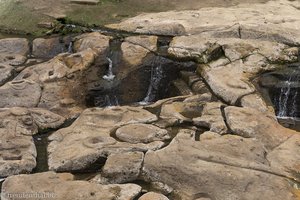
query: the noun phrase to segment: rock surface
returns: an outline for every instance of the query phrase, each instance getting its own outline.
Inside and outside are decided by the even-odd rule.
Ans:
[[[4,177],[16,174],[22,173],[26,173],[31,172],[36,165],[36,158],[37,154],[35,145],[31,136],[37,133],[38,129],[43,130],[50,128],[56,128],[64,123],[64,118],[46,110],[36,108],[30,109],[14,107],[9,109],[0,109],[0,133],[1,137],[0,150],[1,165],[0,170],[0,177]]]
[[[165,196],[161,194],[153,192],[149,192],[145,194],[138,199],[141,200],[167,200],[169,199]]]
[[[69,200],[77,199],[98,200],[96,199],[111,200],[115,199],[119,200],[132,199],[138,195],[141,191],[141,187],[137,185],[132,184],[116,185],[103,185],[92,183],[86,181],[82,181],[74,180],[73,174],[65,173],[57,174],[53,172],[47,172],[31,175],[20,175],[14,176],[7,178],[3,184],[2,189],[2,198],[6,200],[11,199],[15,199],[15,197],[10,195],[16,194],[33,195],[38,195],[38,197],[45,197],[50,199],[52,198],[60,200],[66,199]],[[28,198],[34,199],[35,196],[31,196]]]
[[[142,152],[127,152],[129,153],[113,154],[109,155],[107,160],[102,170],[102,175],[106,178],[110,180],[114,183],[124,183],[136,180],[139,176],[143,161],[144,155]]]
[[[265,4],[243,4],[227,8],[205,8],[200,10],[190,11],[173,11],[157,13],[142,14],[133,18],[128,19],[118,24],[113,24],[106,26],[115,29],[138,33],[158,35],[184,35],[191,34],[193,35],[202,33],[222,37],[232,37],[232,36],[245,38],[262,39],[294,44],[299,44],[299,28],[298,24],[300,20],[299,15],[299,1],[284,1],[270,1]],[[274,16],[274,12],[276,12],[276,16]],[[283,15],[285,19],[283,20]]]
[[[266,173],[269,169],[268,163],[264,156],[265,152],[262,144],[252,139],[246,139],[236,136],[224,136],[209,140],[200,141],[198,142],[193,140],[190,135],[190,131],[184,129],[171,143],[170,145],[162,150],[154,152],[149,151],[145,156],[143,173],[147,180],[156,181],[162,181],[177,190],[182,199],[193,199],[203,197],[214,199],[237,199],[241,198],[250,199],[257,199],[261,198],[268,199],[297,199],[297,196],[290,190],[288,179],[281,176],[278,176],[273,173]],[[272,190],[273,186],[278,190]]]
[[[27,39],[23,38],[8,38],[4,39],[1,39],[0,42],[0,63],[4,63],[12,65],[19,65],[24,64],[27,58],[27,54],[29,53],[29,43]]]
[[[46,39],[42,38],[38,38],[34,40],[33,39],[32,54],[33,56],[39,58],[51,58],[59,54],[64,52],[66,48],[64,42],[59,37],[56,37],[52,38],[48,38]]]
[[[155,141],[163,141],[169,139],[170,139],[170,137],[165,129],[161,129],[155,126],[146,124],[129,124],[131,125],[127,125],[120,128],[116,131],[116,137],[121,140],[125,142],[134,143],[147,143]]]
[[[80,170],[84,169],[95,162],[98,158],[107,156],[113,153],[130,152],[137,151],[144,152],[150,149],[156,149],[161,147],[165,143],[158,141],[156,141],[146,144],[141,143],[133,144],[126,142],[120,142],[111,137],[111,133],[121,126],[129,124],[140,123],[150,123],[156,121],[157,117],[149,112],[140,108],[128,107],[116,107],[112,108],[106,108],[102,109],[98,108],[86,109],[81,115],[70,127],[60,130],[54,133],[49,137],[50,143],[48,147],[49,157],[49,166],[51,170],[61,171],[72,170]]]
[[[2,199],[14,199],[10,193],[46,193],[56,199],[168,199],[227,200],[238,199],[299,200],[300,141],[299,132],[285,128],[278,123],[274,112],[272,94],[266,95],[265,89],[274,91],[289,86],[294,90],[298,89],[298,76],[293,70],[299,67],[299,40],[300,5],[298,1],[277,0],[262,4],[251,4],[220,8],[207,8],[199,10],[143,14],[109,27],[136,33],[130,36],[122,33],[115,34],[94,32],[63,37],[37,38],[30,44],[26,38],[0,39],[0,177],[6,179],[2,186]],[[49,170],[76,173],[76,177],[70,174],[50,172],[27,175],[16,175],[37,170],[37,163],[49,166]],[[43,135],[44,141],[33,140],[32,136],[52,130],[51,136]],[[283,76],[297,78],[291,84],[283,80]],[[109,74],[110,66],[115,79],[109,80],[104,77]],[[65,123],[66,119],[77,118],[71,124]],[[292,118],[288,123],[297,123]],[[293,98],[297,100],[297,92]]]

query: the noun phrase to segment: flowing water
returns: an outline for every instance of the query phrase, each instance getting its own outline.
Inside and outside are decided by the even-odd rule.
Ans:
[[[107,58],[108,62],[109,62],[108,73],[107,74],[103,76],[103,80],[104,79],[108,81],[114,81],[112,80],[116,77],[115,76],[113,73],[113,61],[109,58]]]
[[[298,94],[300,78],[299,71],[299,66],[298,68],[294,68],[290,70],[286,81],[281,82],[281,86],[280,93],[278,97],[275,96],[275,102],[277,103],[276,107],[277,113],[277,117],[280,118],[299,118],[298,103],[298,98],[299,100]]]
[[[160,86],[161,81],[164,77],[163,71],[160,61],[159,63],[159,59],[155,59],[152,64],[151,73],[151,77],[150,82],[147,93],[146,97],[140,102],[138,102],[142,105],[146,105],[154,101],[156,97],[157,93],[159,89],[159,84]]]
[[[276,113],[277,118],[280,123],[285,126],[296,130],[300,130],[300,95],[299,97],[300,91],[300,63],[296,63],[288,66],[282,69],[268,73],[264,74],[261,78],[260,83],[264,89],[261,91],[266,95],[273,105]]]

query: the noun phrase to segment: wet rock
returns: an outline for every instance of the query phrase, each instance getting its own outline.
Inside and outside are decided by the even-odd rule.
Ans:
[[[254,109],[250,108],[244,108],[234,107],[230,106],[225,108],[225,114],[227,123],[230,128],[235,134],[248,138],[256,138],[260,141],[265,145],[267,149],[272,149],[283,143],[285,141],[295,133],[294,131],[287,129],[278,124],[274,116],[269,116]]]
[[[156,51],[157,49],[157,42],[158,38],[157,36],[153,36],[142,35],[138,36],[133,36],[127,37],[126,36],[125,41],[131,43],[135,45],[140,45],[140,46],[145,48],[149,50],[150,51]]]
[[[53,37],[55,38],[48,38],[46,39],[42,38],[38,38],[34,40],[33,41],[32,51],[32,55],[38,58],[51,58],[65,51],[65,45],[61,38],[57,37]]]
[[[136,180],[139,176],[142,165],[144,154],[141,152],[129,152],[127,153],[113,154],[109,155],[107,160],[102,170],[102,175],[113,183],[124,183]]]
[[[149,192],[145,194],[138,199],[139,200],[169,200],[167,197],[162,194],[157,193],[153,192]]]
[[[207,103],[204,105],[201,117],[193,118],[193,124],[197,126],[205,127],[210,129],[210,131],[215,132],[220,134],[224,134],[228,132],[228,130],[223,118],[222,114],[221,107],[224,106],[222,103],[216,102],[210,102],[212,103]]]
[[[173,140],[169,146],[159,151],[146,153],[144,160],[143,175],[147,180],[163,182],[176,190],[182,199],[193,199],[203,197],[214,199],[238,199],[242,197],[246,199],[255,199],[259,198],[270,199],[297,199],[292,188],[289,184],[288,179],[275,175],[277,173],[267,173],[271,170],[265,157],[265,150],[263,145],[254,139],[245,139],[238,136],[229,135],[218,137],[214,139],[201,141],[194,141],[192,137],[184,131],[179,133]],[[262,193],[258,191],[265,191]]]
[[[12,66],[4,64],[0,64],[0,86],[1,86],[9,80],[13,75],[14,70]]]
[[[225,66],[214,68],[203,67],[199,69],[201,74],[208,84],[214,93],[216,95],[220,97],[229,104],[234,105],[239,98],[243,96],[254,92],[255,90],[254,86],[249,82],[247,76],[244,72],[242,66],[241,68],[240,63],[232,63],[234,64],[229,64]]]
[[[118,200],[133,199],[139,194],[141,190],[140,186],[134,184],[114,185],[103,185],[92,183],[85,181],[76,181],[72,174],[66,173],[57,174],[53,172],[44,172],[46,173],[41,173],[29,175],[22,175],[12,176],[6,179],[2,186],[2,190],[4,199],[16,199],[9,194],[34,194],[42,196],[42,195],[50,199],[52,198],[60,200],[66,199],[67,200],[80,199],[95,200],[99,199],[108,200]]]
[[[49,157],[49,166],[51,170],[61,171],[72,170],[83,170],[95,162],[98,158],[107,156],[113,153],[131,152],[135,151],[144,152],[150,149],[156,150],[162,147],[164,143],[159,141],[155,141],[147,144],[137,143],[139,144],[133,144],[125,142],[119,142],[109,135],[115,130],[124,125],[138,123],[150,123],[156,121],[157,117],[149,112],[140,108],[130,107],[113,107],[111,108],[94,108],[85,110],[75,122],[69,127],[58,131],[54,133],[49,137],[50,143],[48,147]]]
[[[153,125],[147,124],[130,124],[119,128],[116,132],[116,137],[120,140],[125,142],[134,143],[147,143],[155,141],[163,141],[169,139],[170,139],[170,137],[167,130],[159,128]]]
[[[23,173],[27,173],[31,172],[36,165],[36,159],[35,161],[37,155],[35,146],[33,140],[31,136],[37,133],[39,129],[56,128],[64,123],[65,119],[60,116],[43,109],[33,109],[19,108],[15,107],[15,108],[4,109],[0,109],[0,134],[1,138],[0,147],[0,177],[4,177],[16,174]]]
[[[39,84],[29,80],[23,79],[22,80],[18,80],[9,82],[2,86],[0,89],[1,96],[0,97],[0,106],[1,108],[8,107],[36,107],[39,102],[42,92],[41,88]]]
[[[5,63],[11,65],[20,65],[24,63],[25,63],[27,55],[29,52],[29,43],[27,39],[23,38],[8,38],[4,39],[1,39],[0,42],[0,63]]]

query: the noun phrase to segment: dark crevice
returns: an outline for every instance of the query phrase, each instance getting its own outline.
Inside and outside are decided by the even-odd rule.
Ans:
[[[222,105],[221,105],[220,109],[223,119],[228,131],[228,134],[234,134],[234,132],[229,125],[227,120],[226,115],[225,108],[228,106]]]

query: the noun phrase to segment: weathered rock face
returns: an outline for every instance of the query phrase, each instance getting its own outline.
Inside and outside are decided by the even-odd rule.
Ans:
[[[38,195],[38,197],[48,198],[50,199],[52,198],[60,200],[66,199],[69,200],[77,199],[98,200],[96,199],[111,200],[115,199],[119,200],[132,199],[138,195],[141,191],[141,187],[137,185],[133,184],[115,185],[103,185],[92,183],[85,181],[76,181],[72,174],[66,173],[57,174],[53,172],[47,172],[31,175],[20,175],[14,176],[7,178],[3,184],[2,189],[2,198],[6,200],[15,199],[14,194],[27,194]],[[30,199],[34,199],[36,196],[29,196]]]
[[[1,134],[0,153],[1,162],[0,169],[0,177],[4,177],[16,174],[22,173],[26,173],[31,172],[36,165],[36,161],[35,159],[37,155],[35,146],[33,140],[31,136],[37,133],[38,129],[57,128],[64,122],[64,118],[46,110],[36,108],[32,109],[19,108],[15,107],[16,108],[4,109],[0,109],[0,136]]]
[[[11,65],[19,65],[24,64],[27,58],[27,54],[29,53],[29,43],[27,39],[23,38],[9,38],[5,39],[1,39],[0,42],[0,63],[5,63]]]
[[[0,86],[1,86],[10,79],[13,75],[14,70],[12,66],[5,64],[0,64]]]
[[[285,141],[295,133],[294,131],[285,128],[279,125],[272,115],[268,116],[254,109],[248,108],[230,107],[226,107],[225,112],[226,120],[230,129],[236,134],[248,138],[248,137],[252,138],[256,138],[262,142],[266,147],[268,149],[272,149],[276,147]]]
[[[143,14],[133,18],[128,19],[118,24],[107,25],[108,27],[137,33],[159,35],[183,35],[192,34],[192,35],[201,33],[205,35],[211,35],[221,37],[236,37],[260,39],[270,40],[293,44],[299,44],[299,27],[298,25],[300,20],[298,6],[299,8],[299,2],[295,1],[271,1],[265,4],[244,4],[228,8],[206,8],[196,11],[174,11],[158,13]],[[283,15],[286,20],[281,20]],[[276,12],[276,17],[274,17],[274,12]]]
[[[48,38],[46,39],[42,38],[38,38],[34,40],[33,39],[32,50],[32,54],[34,57],[47,59],[48,58],[52,58],[57,55],[66,51],[69,44],[66,44],[66,37],[65,39],[63,38],[56,37],[52,38]]]
[[[212,131],[220,134],[224,134],[228,132],[228,130],[223,118],[221,108],[224,105],[218,102],[213,102],[211,103],[206,103],[204,107],[201,116],[193,119],[193,124],[197,125],[195,126],[200,126],[208,128]]]
[[[145,144],[141,143],[133,144],[126,142],[119,142],[110,135],[115,130],[121,126],[134,123],[150,123],[156,121],[157,117],[149,112],[140,108],[128,107],[115,107],[113,108],[108,108],[100,109],[94,108],[85,110],[77,120],[69,127],[58,131],[51,135],[49,139],[51,141],[48,147],[49,155],[49,166],[51,170],[61,171],[72,170],[80,170],[84,169],[101,157],[105,157],[111,153],[139,151],[145,152],[150,149],[154,150],[161,147],[164,143],[159,141],[156,141]]]
[[[220,97],[226,102],[232,105],[235,105],[238,99],[243,96],[254,92],[255,90],[254,86],[248,81],[247,77],[245,77],[243,70],[238,62],[233,64],[228,64],[228,65],[211,69],[209,68],[205,68],[201,69],[201,73],[204,78],[212,90],[216,95]]]
[[[159,128],[153,125],[147,124],[130,124],[119,128],[116,132],[116,137],[122,141],[132,143],[147,143],[155,141],[161,141],[165,140],[170,139],[170,137],[167,130]]]
[[[98,64],[102,64],[106,62],[105,58],[108,51],[109,46],[109,42],[111,38],[107,36],[101,34],[97,32],[92,32],[94,33],[89,33],[83,34],[79,36],[75,37],[73,48],[75,52],[78,52],[86,50],[90,48],[95,51],[97,55],[96,58]]]
[[[102,170],[102,175],[111,182],[116,183],[124,183],[136,180],[139,176],[142,165],[144,154],[141,152],[130,152],[126,153],[116,154],[111,154],[108,158]]]
[[[143,173],[146,178],[152,181],[161,181],[174,188],[183,199],[194,199],[204,197],[211,199],[256,199],[260,198],[269,199],[297,199],[296,195],[292,193],[287,179],[267,172],[270,168],[264,155],[265,151],[262,144],[252,139],[245,139],[238,136],[224,136],[198,142],[193,140],[191,131],[187,130],[183,130],[174,139],[169,146],[161,150],[154,152],[149,151],[145,156],[144,162]],[[274,192],[273,187],[279,188]],[[265,192],[261,193],[262,189]]]
[[[4,107],[18,106],[33,107],[43,107],[65,116],[71,116],[83,110],[85,106],[84,96],[85,98],[84,86],[81,82],[84,77],[83,72],[89,68],[93,64],[95,56],[95,51],[90,49],[74,54],[61,54],[47,62],[31,66],[22,71],[13,81],[7,83],[3,86],[0,89],[4,95],[0,97],[1,106]]]
[[[4,85],[0,88],[1,97],[0,98],[0,106],[1,108],[6,107],[35,107],[38,105],[40,98],[42,94],[42,90],[39,84],[33,81],[28,80],[24,79],[20,79],[22,80],[17,80],[9,82]]]
[[[141,200],[167,200],[169,199],[165,196],[161,194],[153,192],[149,192],[145,194],[138,199]]]
[[[208,8],[197,11],[188,11],[147,14],[127,20],[111,27],[144,34],[126,37],[122,39],[103,35],[97,32],[85,34],[63,40],[56,38],[34,40],[32,55],[43,59],[31,60],[20,66],[25,60],[30,48],[26,39],[0,39],[0,108],[0,125],[0,178],[9,176],[2,186],[3,199],[14,199],[7,195],[12,192],[39,192],[56,195],[54,199],[118,199],[122,200],[137,199],[169,199],[165,195],[172,199],[202,200],[263,199],[294,200],[299,199],[299,192],[300,138],[298,133],[279,125],[272,110],[262,97],[253,81],[260,73],[288,66],[295,69],[299,60],[299,3],[280,0],[262,5],[243,5],[230,8]],[[31,173],[36,166],[37,153],[32,137],[41,130],[60,127],[65,120],[52,111],[66,117],[80,116],[73,124],[52,133],[47,144],[49,170],[64,172],[97,172],[97,176],[86,178],[90,181],[75,181],[73,175],[50,172],[40,174],[11,176],[20,173]],[[271,72],[271,76],[260,82],[260,86],[271,88],[278,83],[283,84],[283,73]],[[147,182],[142,195],[140,186],[134,184],[116,185],[131,182],[140,183]],[[105,79],[110,66],[115,76],[113,80]],[[145,35],[151,33],[162,35],[177,35],[173,38]],[[298,75],[292,75],[296,82],[291,84],[298,88]],[[105,108],[85,108],[91,106],[109,106]],[[170,96],[150,105],[148,103]],[[44,58],[54,57],[45,63]],[[68,53],[61,53],[66,51],[71,40]],[[120,104],[132,106],[111,106]]]

